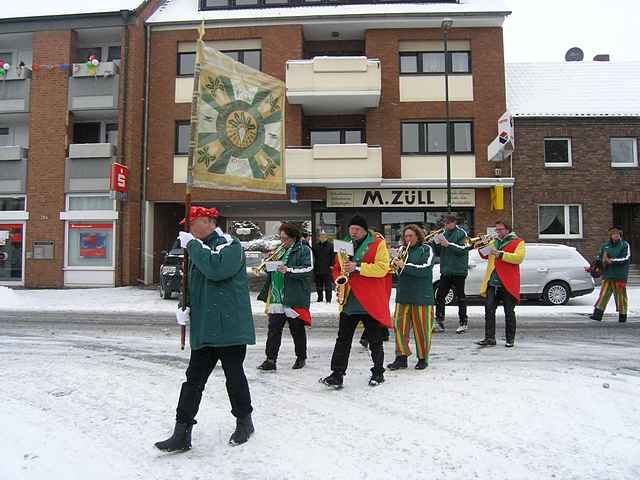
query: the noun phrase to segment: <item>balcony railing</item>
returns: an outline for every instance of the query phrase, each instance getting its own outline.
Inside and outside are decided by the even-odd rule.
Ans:
[[[84,63],[74,64],[71,78],[69,80],[69,110],[73,111],[92,110],[104,110],[117,109],[118,105],[118,99],[119,67],[116,62],[103,62],[94,68],[90,68]]]
[[[0,114],[5,113],[24,113],[29,112],[30,106],[31,70],[23,66],[21,70],[13,69],[9,70],[4,79],[0,80]]]
[[[345,180],[380,179],[382,175],[382,152],[380,147],[372,146],[365,144],[319,144],[312,147],[288,148],[285,153],[287,182],[303,184],[322,184],[322,180]]]

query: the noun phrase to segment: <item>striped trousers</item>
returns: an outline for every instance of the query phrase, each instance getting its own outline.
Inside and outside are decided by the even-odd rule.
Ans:
[[[433,305],[428,305],[396,304],[395,308],[394,319],[396,350],[397,356],[409,356],[411,352],[409,344],[410,336],[410,329],[413,325],[414,336],[418,358],[428,360],[431,343],[433,312]]]
[[[626,281],[620,280],[611,280],[603,279],[599,296],[595,306],[598,310],[605,311],[608,303],[613,293],[614,297],[617,312],[622,315],[627,315],[628,301],[626,287]]]

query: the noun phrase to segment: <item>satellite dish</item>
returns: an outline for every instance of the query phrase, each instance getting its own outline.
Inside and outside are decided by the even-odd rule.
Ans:
[[[582,61],[584,57],[584,52],[578,47],[573,47],[568,50],[565,55],[565,59],[567,62],[572,61]]]

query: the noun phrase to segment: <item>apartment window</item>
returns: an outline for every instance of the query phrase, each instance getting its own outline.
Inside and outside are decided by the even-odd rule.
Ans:
[[[99,122],[92,122],[90,123],[78,123],[74,124],[74,128],[73,133],[74,139],[73,143],[77,144],[92,143],[101,143],[100,128],[101,126]]]
[[[544,140],[545,158],[544,156],[545,166],[554,167],[568,167],[572,165],[570,139],[566,138],[547,138]]]
[[[118,125],[116,124],[107,124],[106,127],[106,143],[109,143],[115,146],[119,145],[118,144]]]
[[[26,201],[25,196],[0,196],[0,211],[24,211],[25,209]]]
[[[0,51],[0,60],[13,66],[14,66],[13,58],[13,54],[12,52],[4,51]]]
[[[76,51],[76,63],[82,63],[87,62],[89,58],[94,54],[98,60],[102,61],[102,47],[90,47],[88,48],[78,48]]]
[[[110,46],[108,49],[108,61],[120,60],[121,58],[121,47],[119,46]]]
[[[201,5],[201,9],[205,10],[206,9],[220,8],[227,7],[232,5],[232,0],[202,0]]]
[[[190,121],[180,121],[176,122],[175,139],[175,155],[189,155],[190,131]]]
[[[582,216],[581,205],[538,205],[538,225],[539,238],[582,238]]]
[[[611,165],[614,167],[634,167],[638,166],[637,143],[637,138],[610,138],[611,152]]]
[[[177,76],[190,76],[194,75],[195,68],[195,64],[196,52],[179,52],[177,59]]]
[[[444,52],[400,52],[400,74],[444,74],[446,72],[452,74],[466,74],[471,73],[471,63],[470,52],[466,51],[458,52],[447,52],[446,57]]]
[[[446,122],[403,122],[401,130],[401,151],[403,155],[418,154],[442,154],[447,152],[448,144],[450,153],[464,154],[473,153],[473,145],[472,122],[451,122],[448,129]]]
[[[283,5],[287,5],[291,2],[288,0],[201,0],[200,7],[201,10],[216,9],[222,8],[237,7],[241,8],[245,7],[260,6]],[[314,3],[320,3],[320,0],[314,0]]]
[[[79,195],[71,194],[67,196],[67,202],[66,211],[92,211],[105,210],[109,211],[115,209],[114,200],[110,195]]]
[[[334,129],[330,130],[310,130],[310,143],[312,146],[318,144],[346,144],[363,143],[364,133],[362,129]]]
[[[9,146],[10,144],[10,131],[8,127],[0,127],[0,147],[3,146]]]

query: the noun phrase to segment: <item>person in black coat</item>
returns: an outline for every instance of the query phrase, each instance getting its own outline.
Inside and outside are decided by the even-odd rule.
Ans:
[[[313,249],[314,255],[314,270],[315,282],[317,293],[317,302],[323,302],[323,295],[327,303],[331,303],[332,295],[333,282],[331,270],[334,260],[333,244],[329,239],[325,232],[321,232],[318,241]]]

